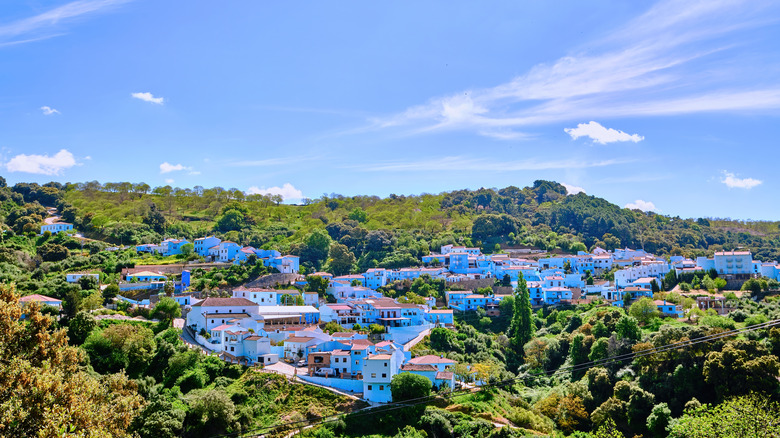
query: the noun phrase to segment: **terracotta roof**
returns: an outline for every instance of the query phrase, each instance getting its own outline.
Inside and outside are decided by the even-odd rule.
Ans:
[[[402,365],[400,369],[402,371],[437,371],[437,368],[431,365],[423,364],[415,364],[407,363],[409,364]]]
[[[243,298],[222,298],[210,297],[193,305],[193,307],[198,306],[202,307],[215,306],[258,306],[257,304],[247,299]]]
[[[449,314],[453,313],[453,310],[449,309],[450,310],[430,310],[429,313],[445,314]]]
[[[413,364],[452,364],[456,363],[456,361],[449,359],[433,355],[424,356],[413,358],[408,361],[408,363]]]
[[[354,336],[355,335],[354,333],[346,332],[334,332],[331,336],[335,338],[335,337],[344,338],[350,338]]]
[[[222,324],[224,325],[220,325],[211,329],[211,331],[222,331],[228,329],[232,327],[232,325],[228,324]]]
[[[248,337],[244,340],[251,341],[256,341],[264,338],[262,337],[257,335],[253,335]]]
[[[391,359],[391,355],[387,354],[374,354],[376,355],[372,355],[367,358],[369,360],[387,360]]]
[[[283,341],[286,342],[292,342],[305,343],[310,341],[314,339],[313,337],[300,337],[294,336],[288,338]]]
[[[24,302],[29,302],[33,301],[40,302],[60,302],[62,301],[55,298],[54,298],[38,294],[34,294],[32,295],[28,295],[20,298],[19,301]]]
[[[454,376],[453,372],[443,371],[442,372],[438,372],[435,377],[438,380],[451,380]]]

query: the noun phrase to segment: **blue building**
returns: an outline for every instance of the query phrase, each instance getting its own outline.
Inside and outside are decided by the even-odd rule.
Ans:
[[[194,244],[194,252],[200,256],[205,257],[209,255],[209,249],[220,244],[222,240],[213,236],[204,237],[195,239]]]

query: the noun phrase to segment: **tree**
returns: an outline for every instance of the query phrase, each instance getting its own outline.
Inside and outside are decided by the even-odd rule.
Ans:
[[[182,254],[186,257],[194,253],[194,244],[190,243],[189,243],[182,245],[180,249]]]
[[[632,298],[632,294],[629,292],[624,292],[623,299],[624,309],[628,309],[630,305]]]
[[[514,302],[515,306],[512,323],[513,337],[513,341],[516,351],[521,354],[523,346],[533,337],[534,327],[532,316],[532,311],[530,301],[530,297],[526,282],[521,272],[518,277],[518,284],[514,295],[515,299]]]
[[[368,213],[360,207],[357,207],[351,211],[348,218],[357,222],[363,223],[368,221]]]
[[[307,283],[304,290],[311,292],[316,292],[322,297],[325,293],[329,283],[327,279],[320,276],[314,275],[309,275],[305,277]]]
[[[54,262],[63,260],[67,258],[69,254],[69,252],[67,248],[59,244],[53,243],[46,243],[38,248],[38,253],[43,261],[49,261]]]
[[[310,262],[318,269],[327,257],[329,252],[331,241],[330,236],[323,230],[318,228],[314,230],[306,236],[300,249],[300,254],[301,262]]]
[[[765,396],[757,394],[751,394],[730,399],[716,406],[704,405],[686,411],[683,416],[672,422],[669,428],[669,438],[719,438],[742,437],[771,437],[780,436],[780,403],[772,401]]]
[[[65,329],[54,330],[52,318],[40,314],[38,303],[32,303],[25,307],[26,320],[20,320],[21,308],[14,288],[0,284],[0,396],[0,436],[77,436],[94,437],[103,436],[128,437],[127,427],[143,406],[143,399],[136,391],[136,385],[122,374],[94,378],[82,368],[83,354],[78,348],[68,346]]]
[[[504,274],[504,275],[502,278],[500,285],[503,287],[511,287],[511,279],[509,275],[508,274]]]
[[[244,212],[243,212],[238,209],[231,209],[224,211],[221,216],[217,218],[215,226],[216,229],[222,232],[235,231],[240,231],[250,225]]]
[[[171,297],[175,292],[175,286],[174,282],[169,280],[164,283],[163,290],[166,296]]]
[[[85,310],[92,311],[102,307],[103,302],[103,298],[102,293],[96,290],[81,300],[81,308]]]
[[[114,298],[119,294],[120,290],[117,284],[113,283],[105,287],[102,292],[104,300],[108,301]]]
[[[760,391],[768,393],[775,393],[780,386],[777,380],[780,364],[777,357],[770,354],[767,348],[757,341],[742,339],[728,341],[721,351],[713,351],[707,354],[703,369],[703,374],[706,382],[714,387],[716,394],[720,397],[724,397],[747,394],[751,391]]]
[[[221,389],[212,389],[208,390],[196,390],[192,391],[188,394],[186,399],[190,409],[188,415],[188,419],[187,423],[191,424],[194,429],[198,431],[197,436],[210,436],[224,433],[226,431],[234,425],[235,406],[226,392]]]
[[[169,297],[163,297],[155,306],[152,312],[152,316],[159,319],[167,325],[170,326],[175,318],[181,317],[181,308],[177,301]]]
[[[636,319],[630,316],[624,315],[618,320],[616,327],[616,333],[618,338],[623,339],[635,342],[641,340],[641,331],[639,327]]]
[[[69,340],[72,345],[80,345],[84,342],[95,327],[96,327],[97,323],[94,317],[89,312],[81,311],[76,314],[77,315],[68,322],[68,334]]]
[[[149,206],[149,212],[143,217],[142,222],[147,225],[153,230],[158,233],[164,233],[167,225],[166,220],[163,214],[157,208],[156,204],[152,203]]]
[[[432,385],[430,380],[422,375],[414,374],[406,372],[402,372],[393,376],[391,383],[391,390],[392,398],[394,402],[416,399],[429,396],[431,392]]]
[[[666,436],[666,429],[671,419],[671,412],[666,403],[661,403],[654,406],[650,415],[648,416],[646,425],[649,431],[655,436],[661,438]]]
[[[345,245],[338,243],[330,244],[328,265],[331,271],[335,276],[339,276],[349,274],[356,262],[356,259],[354,255]]]
[[[660,314],[657,307],[654,303],[653,300],[647,297],[643,297],[632,304],[629,309],[628,313],[638,321],[641,323],[645,324],[658,317]]]

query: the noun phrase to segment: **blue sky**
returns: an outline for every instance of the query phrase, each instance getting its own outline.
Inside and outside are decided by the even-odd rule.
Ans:
[[[721,217],[780,220],[780,205],[776,202],[780,99],[780,3],[762,0],[490,2],[302,2],[89,0],[73,1],[27,0],[0,4],[0,172],[9,182],[126,181],[185,187],[203,185],[282,194],[291,202],[328,193],[379,195],[433,193],[463,188],[527,186],[537,179],[552,179],[616,203],[683,217]]]

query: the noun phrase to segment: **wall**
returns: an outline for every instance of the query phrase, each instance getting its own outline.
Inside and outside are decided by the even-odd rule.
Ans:
[[[341,391],[363,393],[363,380],[350,379],[328,378],[298,374],[298,378],[305,381],[341,390]]]
[[[423,325],[404,327],[389,327],[388,331],[392,336],[392,341],[396,342],[400,344],[404,344],[415,338],[417,336],[423,331],[427,329],[433,328],[433,324],[427,324]]]

